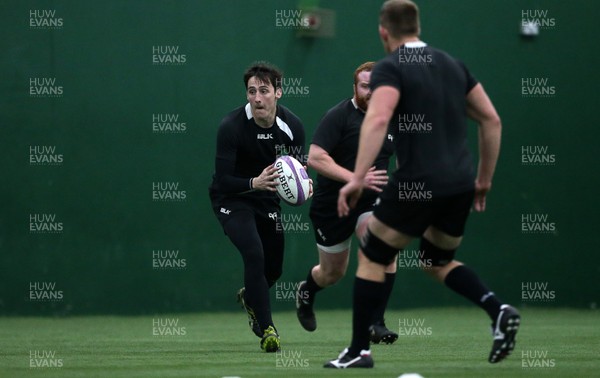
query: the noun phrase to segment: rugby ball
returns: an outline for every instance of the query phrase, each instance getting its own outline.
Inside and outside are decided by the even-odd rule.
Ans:
[[[278,196],[286,203],[293,206],[300,206],[311,196],[311,185],[309,177],[306,171],[300,162],[291,156],[280,156],[275,161],[274,166],[279,176],[276,180],[278,181],[276,188]]]

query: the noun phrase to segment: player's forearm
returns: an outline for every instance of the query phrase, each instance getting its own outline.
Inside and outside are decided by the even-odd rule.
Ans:
[[[349,182],[352,176],[352,172],[337,164],[330,155],[324,154],[326,155],[309,156],[308,164],[311,168],[315,169],[318,173],[330,179],[344,183]]]
[[[356,178],[363,180],[368,171],[373,164],[382,147],[387,131],[389,119],[384,116],[373,114],[368,112],[363,123],[361,131],[358,153],[354,173]]]
[[[237,177],[229,175],[224,175],[217,177],[217,181],[218,187],[220,192],[224,194],[233,194],[247,192],[252,190],[251,185],[251,178],[245,178]]]
[[[225,194],[232,194],[246,192],[252,189],[250,185],[251,177],[241,177],[234,174],[235,164],[234,162],[227,159],[224,159],[217,157],[215,164],[215,178],[219,191]]]
[[[486,183],[491,183],[495,170],[500,151],[501,137],[501,123],[499,118],[484,121],[479,128],[479,161],[477,179],[479,182]]]

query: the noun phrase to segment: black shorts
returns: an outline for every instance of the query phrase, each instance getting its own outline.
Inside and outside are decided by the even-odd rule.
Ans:
[[[335,246],[351,238],[355,230],[359,216],[373,210],[376,197],[372,197],[361,199],[357,204],[356,208],[352,209],[347,217],[339,217],[337,211],[337,194],[336,197],[325,200],[313,199],[311,206],[309,215],[311,219],[317,244],[324,247],[328,247]]]
[[[284,233],[281,227],[280,207],[278,202],[270,199],[242,198],[238,197],[218,198],[211,196],[213,210],[222,227],[224,232],[240,253],[244,262],[244,282],[249,276],[260,275],[265,277],[269,286],[273,285],[282,274],[283,261],[285,245]]]
[[[396,185],[387,185],[380,197],[381,201],[375,208],[373,215],[383,223],[396,230],[413,237],[421,237],[428,227],[432,226],[451,236],[458,237],[463,235],[467,218],[470,212],[474,197],[474,189],[454,195],[442,197],[434,197],[428,200],[414,201],[400,200]]]
[[[268,199],[245,198],[241,197],[237,198],[233,197],[215,199],[214,196],[211,200],[213,210],[222,227],[236,212],[248,211],[254,214],[255,218],[265,221],[273,222],[273,226],[275,230],[281,230],[282,228],[277,224],[281,222],[281,208],[279,204],[276,200]]]

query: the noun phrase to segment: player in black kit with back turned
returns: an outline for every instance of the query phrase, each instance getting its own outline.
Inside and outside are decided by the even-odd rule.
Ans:
[[[324,367],[337,368],[374,367],[369,347],[369,327],[373,313],[385,299],[385,268],[415,237],[420,239],[421,259],[427,263],[426,272],[452,290],[470,300],[484,310],[492,320],[493,340],[488,362],[498,363],[513,351],[520,318],[518,311],[508,304],[503,304],[473,270],[453,258],[460,246],[471,207],[476,211],[484,211],[500,149],[501,121],[489,97],[464,64],[443,51],[429,46],[420,39],[419,9],[411,0],[388,0],[381,7],[379,33],[387,56],[376,64],[371,77],[372,98],[361,129],[358,154],[353,177],[340,191],[338,210],[339,216],[347,216],[360,197],[364,187],[364,178],[378,153],[390,124],[396,125],[397,135],[394,140],[398,166],[380,196],[380,202],[369,221],[361,246],[365,259],[359,260],[354,287],[352,342],[337,358],[326,363]],[[473,119],[479,126],[479,161],[476,169],[467,144],[467,118]],[[428,127],[422,129],[405,124],[408,119],[418,119]]]

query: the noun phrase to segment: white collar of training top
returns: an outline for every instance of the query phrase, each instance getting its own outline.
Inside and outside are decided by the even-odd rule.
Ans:
[[[408,42],[403,45],[407,48],[413,48],[426,47],[427,45],[425,42],[421,41],[415,41],[411,42]]]

